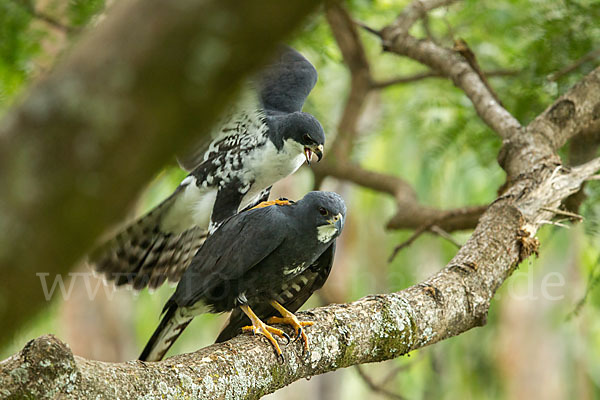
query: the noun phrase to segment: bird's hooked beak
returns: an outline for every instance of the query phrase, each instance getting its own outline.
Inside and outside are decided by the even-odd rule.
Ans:
[[[310,165],[311,160],[313,152],[318,158],[317,162],[321,160],[323,156],[323,145],[321,144],[319,145],[312,146],[310,147],[306,147],[304,148],[304,152],[306,159],[307,164]]]
[[[343,225],[343,219],[341,213],[336,214],[331,220],[328,220],[328,222],[336,228],[337,232],[341,232]]]

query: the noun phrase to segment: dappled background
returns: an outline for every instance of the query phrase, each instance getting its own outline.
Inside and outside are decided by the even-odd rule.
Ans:
[[[540,257],[527,260],[503,286],[492,303],[486,326],[394,360],[342,370],[296,383],[268,397],[296,399],[431,398],[548,398],[600,398],[600,291],[594,288],[599,276],[600,186],[592,184],[586,186],[587,199],[579,209],[585,219],[581,224],[549,225],[540,231]],[[374,81],[383,83],[367,93],[356,127],[356,136],[343,156],[365,169],[397,176],[411,184],[421,203],[442,210],[490,204],[506,178],[496,159],[502,142],[479,118],[465,94],[446,79],[429,76],[428,70],[413,60],[382,52],[379,38],[362,30],[360,36]],[[418,37],[432,36],[439,44],[452,48],[459,38],[467,43],[501,102],[524,125],[599,63],[600,8],[595,1],[531,1],[468,1],[436,10],[413,27],[412,33]],[[325,287],[311,298],[305,308],[332,302],[348,302],[369,294],[396,291],[423,280],[445,265],[468,236],[470,231],[425,233],[388,261],[395,247],[410,238],[415,231],[386,229],[387,222],[398,212],[393,196],[331,177],[316,180],[312,170],[304,165],[299,172],[274,186],[274,195],[296,199],[316,186],[341,193],[348,205],[348,220],[339,243],[334,269]],[[155,292],[119,290],[104,285],[83,264],[70,277],[40,276],[40,290],[46,289],[51,299],[44,310],[0,350],[0,360],[21,349],[26,341],[51,331],[70,345],[75,354],[99,360],[122,361],[136,358],[159,321],[160,310],[174,289],[167,284]],[[86,27],[100,22],[105,3],[95,0],[54,0],[40,1],[0,0],[0,112],[4,112],[25,93],[30,83],[44,76]],[[289,42],[316,66],[320,77],[304,108],[324,125],[329,145],[334,142],[350,88],[351,74],[322,8],[304,24]],[[343,2],[352,18],[376,29],[392,22],[408,2],[387,0]],[[205,315],[195,318],[168,355],[192,351],[213,342],[226,317]],[[185,175],[174,163],[159,173],[131,207],[132,219],[165,198]],[[562,149],[565,162],[578,155],[577,149]],[[325,160],[336,151],[326,147]]]

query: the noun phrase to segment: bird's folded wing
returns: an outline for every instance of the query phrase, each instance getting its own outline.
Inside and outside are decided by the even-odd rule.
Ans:
[[[335,242],[333,242],[309,268],[303,273],[296,277],[298,283],[294,285],[290,284],[280,292],[279,296],[283,301],[279,303],[290,312],[295,312],[306,302],[315,291],[321,288],[327,279],[330,273],[335,253]],[[240,334],[242,327],[250,324],[250,321],[246,315],[238,309],[234,309],[231,314],[227,323],[220,333],[216,341],[218,343],[226,341]],[[278,315],[277,311],[268,303],[265,303],[253,306],[253,310],[258,317],[265,322],[269,317]],[[287,293],[283,293],[288,291],[291,297],[287,299]]]
[[[223,223],[206,241],[194,257],[188,269],[184,274],[172,299],[180,306],[189,306],[195,303],[214,287],[225,281],[237,279],[274,252],[286,239],[288,235],[287,225],[284,217],[277,209],[277,205],[247,211],[230,218]]]

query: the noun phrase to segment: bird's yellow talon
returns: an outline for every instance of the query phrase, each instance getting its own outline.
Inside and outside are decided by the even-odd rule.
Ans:
[[[304,346],[304,351],[310,353],[309,346],[308,338],[303,328],[314,325],[314,321],[299,321],[295,315],[287,310],[276,301],[272,301],[271,305],[275,308],[281,313],[282,317],[273,316],[266,321],[270,324],[279,324],[290,325],[294,330],[296,334],[296,340],[301,338]]]
[[[277,341],[273,335],[275,335],[286,339],[289,344],[290,338],[286,333],[280,329],[272,327],[268,325],[261,321],[247,305],[239,306],[245,314],[249,317],[253,325],[241,327],[243,332],[251,332],[255,335],[259,334],[265,337],[271,344],[274,348],[277,354],[278,358],[283,359],[282,351]]]

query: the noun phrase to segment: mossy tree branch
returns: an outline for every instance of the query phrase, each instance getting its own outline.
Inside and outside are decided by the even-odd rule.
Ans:
[[[28,343],[23,350],[0,364],[0,392],[3,396],[49,398],[60,394],[65,398],[92,398],[98,396],[113,398],[163,397],[170,398],[191,396],[206,399],[256,399],[300,379],[353,365],[390,359],[456,335],[485,323],[491,300],[499,287],[523,259],[536,252],[539,244],[534,236],[538,226],[552,214],[544,209],[549,205],[554,207],[579,188],[583,181],[600,169],[600,158],[568,171],[549,165],[539,165],[535,174],[526,176],[484,213],[473,235],[444,269],[425,281],[397,293],[368,296],[352,303],[332,305],[300,313],[300,318],[314,320],[316,324],[307,330],[312,351],[309,357],[303,358],[300,342],[284,348],[285,362],[279,363],[270,345],[251,335],[241,335],[227,342],[210,346],[193,353],[178,355],[157,363],[134,361],[118,364],[87,360],[73,355],[67,346],[52,336],[45,336]]]

